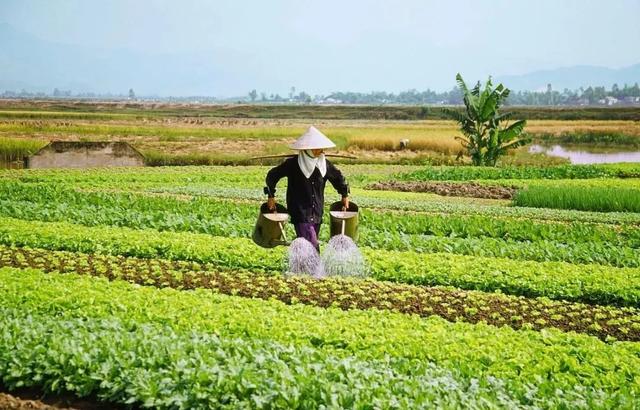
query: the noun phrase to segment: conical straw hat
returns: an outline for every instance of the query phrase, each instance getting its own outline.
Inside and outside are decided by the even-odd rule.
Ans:
[[[299,150],[316,149],[320,149],[335,148],[336,146],[332,141],[316,128],[314,126],[310,126],[303,135],[298,138],[293,144],[288,146],[292,149]]]

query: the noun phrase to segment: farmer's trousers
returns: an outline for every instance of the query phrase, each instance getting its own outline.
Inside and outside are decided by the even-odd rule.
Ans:
[[[294,223],[297,237],[302,237],[306,239],[319,251],[319,246],[318,237],[320,229],[320,224],[314,223]]]

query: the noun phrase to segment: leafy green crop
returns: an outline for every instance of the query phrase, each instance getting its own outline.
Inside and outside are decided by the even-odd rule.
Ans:
[[[362,213],[362,227],[361,244],[373,248],[397,250],[403,249],[427,252],[446,252],[482,256],[497,256],[540,261],[570,261],[576,263],[598,263],[616,266],[640,266],[640,254],[634,249],[640,247],[640,230],[635,227],[623,227],[578,223],[539,222],[525,219],[501,218],[488,218],[472,215],[438,215],[364,211]],[[200,198],[190,200],[119,193],[82,193],[47,185],[24,186],[8,183],[0,193],[1,215],[29,220],[66,221],[88,225],[114,225],[141,229],[150,228],[166,231],[181,231],[200,232],[220,236],[247,237],[252,230],[256,215],[255,205]],[[322,239],[327,239],[327,232],[323,231]]]
[[[352,188],[352,198],[360,207],[360,248],[368,263],[369,280],[315,279],[284,275],[287,248],[263,249],[250,242],[268,166],[85,169],[0,170],[0,387],[32,387],[44,391],[94,397],[114,405],[160,408],[554,408],[637,408],[640,388],[640,214],[631,195],[616,209],[616,195],[638,189],[640,174],[639,164],[503,168],[340,165]],[[522,208],[503,200],[443,197],[426,193],[369,191],[367,184],[387,179],[476,181],[480,184],[509,185],[521,190]],[[131,126],[129,114],[107,115],[118,131],[175,140],[182,131],[157,134],[158,125]],[[107,135],[110,124],[39,124],[32,120],[26,126],[6,123],[0,127],[52,131],[56,128]],[[187,128],[198,138],[225,137],[212,126]],[[626,212],[595,212],[531,207],[544,206]],[[223,134],[250,137],[244,130],[228,128]],[[339,198],[329,185],[325,199],[330,202]],[[287,137],[290,131],[270,133],[269,138]],[[286,180],[279,185],[279,200],[283,200]],[[329,239],[325,224],[320,240]]]
[[[252,298],[276,299],[289,304],[301,303],[324,307],[338,307],[345,310],[374,308],[424,316],[437,315],[451,321],[484,322],[494,325],[540,329],[551,327],[595,335],[606,340],[611,339],[640,341],[640,311],[632,308],[578,304],[565,301],[555,301],[544,298],[526,298],[501,294],[437,287],[426,287],[371,280],[352,280],[335,277],[318,280],[308,277],[257,274],[252,272],[219,270],[208,264],[158,259],[149,260],[105,255],[50,251],[38,249],[0,247],[0,266],[41,269],[46,272],[65,272],[119,279],[138,284],[181,289],[207,288],[221,293]]]
[[[42,385],[47,391],[76,393],[79,397],[93,394],[110,403],[137,404],[146,408],[176,409],[243,408],[270,409],[300,409],[327,406],[331,408],[367,408],[372,405],[413,408],[430,405],[463,407],[492,403],[518,408],[524,405],[506,389],[503,381],[487,378],[464,378],[432,364],[393,358],[370,360],[339,358],[314,347],[297,347],[256,339],[223,337],[201,332],[175,331],[167,326],[101,317],[89,321],[79,318],[61,320],[45,315],[28,315],[16,310],[1,309],[3,329],[0,333],[0,380],[10,387],[35,386]],[[589,389],[585,394],[567,390],[568,398],[550,401],[569,403],[586,396],[594,404],[604,405],[607,401],[597,398],[597,389]],[[535,397],[533,401],[550,403],[545,399]]]
[[[363,210],[370,209],[377,210],[395,210],[426,213],[436,213],[450,215],[480,215],[489,218],[525,218],[546,221],[597,223],[611,225],[640,225],[640,213],[613,213],[603,214],[599,212],[590,212],[570,210],[529,208],[506,206],[495,201],[487,202],[481,202],[473,200],[448,197],[444,199],[435,195],[393,191],[369,191],[361,189],[352,189],[352,195]],[[154,194],[172,195],[177,196],[183,195],[211,198],[222,198],[229,200],[259,201],[264,199],[264,195],[258,190],[250,188],[227,188],[192,186],[150,187],[147,192]]]
[[[482,237],[461,238],[451,237],[442,237],[430,235],[406,235],[400,232],[373,232],[366,228],[360,228],[361,243],[374,249],[389,250],[404,250],[421,253],[449,253],[474,256],[507,258],[515,260],[544,262],[549,261],[563,261],[575,264],[599,264],[620,267],[640,267],[640,253],[638,249],[607,243],[589,242],[565,243],[547,240],[540,240],[532,242]]]
[[[626,306],[640,306],[640,269],[618,268],[595,265],[577,265],[566,263],[541,263],[500,258],[462,256],[442,253],[428,254],[406,251],[386,251],[378,249],[361,248],[371,265],[371,274],[378,279],[424,285],[443,285],[487,291],[499,290],[506,293],[528,296],[541,296],[585,302]],[[231,269],[250,270],[256,273],[279,273],[283,271],[286,248],[267,249],[259,248],[248,239],[216,237],[200,234],[163,232],[110,227],[96,227],[92,228],[66,223],[52,223],[32,222],[0,217],[0,243],[13,246],[24,246],[89,253],[99,253],[147,258],[161,258],[209,263],[217,269]]]
[[[166,167],[168,168],[111,169],[107,171],[102,169],[75,170],[71,169],[31,170],[0,170],[0,179],[9,182],[23,182],[28,189],[36,184],[54,185],[61,188],[92,190],[104,193],[115,191],[144,191],[162,193],[179,194],[238,199],[265,200],[261,190],[268,167]],[[593,212],[507,207],[501,203],[466,200],[462,201],[452,198],[443,199],[437,196],[412,193],[369,191],[358,188],[372,182],[387,178],[394,173],[413,171],[417,167],[403,166],[380,166],[340,165],[353,188],[354,200],[364,208],[378,208],[447,213],[484,215],[494,217],[536,218],[546,220],[594,222],[613,224],[640,224],[640,213],[620,213],[604,215]],[[608,169],[630,171],[634,166],[608,165]],[[514,180],[503,180],[510,185]],[[624,180],[609,179],[609,181],[628,181]],[[331,200],[330,187],[327,196]],[[572,180],[563,180],[563,184]]]
[[[498,328],[481,324],[450,323],[434,317],[426,319],[376,310],[346,312],[332,308],[324,309],[301,305],[288,306],[276,301],[255,300],[214,294],[206,291],[181,292],[170,289],[161,290],[73,275],[44,274],[33,270],[0,269],[0,308],[52,319],[57,324],[84,318],[85,325],[108,318],[133,324],[132,340],[137,340],[135,329],[145,328],[145,324],[167,326],[177,333],[214,333],[222,339],[240,339],[286,344],[295,349],[312,347],[339,360],[374,361],[385,374],[411,374],[419,379],[408,378],[416,389],[430,391],[419,377],[430,363],[465,380],[476,379],[479,386],[487,386],[487,379],[498,378],[507,391],[522,404],[533,405],[597,408],[628,406],[640,392],[640,351],[637,344],[625,342],[605,343],[592,337],[554,331],[515,331],[507,327]],[[143,375],[167,374],[168,387],[183,379],[172,372],[164,372],[162,364],[189,353],[198,358],[202,356],[199,349],[177,348],[174,353],[173,344],[161,339],[165,347],[156,349],[136,349],[136,345],[113,348],[128,351],[147,351],[140,358],[152,356]],[[115,325],[114,339],[87,331],[81,332],[79,342],[91,336],[93,346],[118,340],[129,341],[128,334]],[[323,356],[308,355],[314,382],[324,385]],[[29,352],[27,358],[46,349],[47,332],[37,331],[34,342],[20,350]],[[23,329],[21,325],[2,326],[10,349],[15,349],[17,328]],[[78,345],[68,335],[75,332],[62,331],[64,338],[50,347],[58,350],[61,344]],[[91,357],[107,357],[98,349],[87,357],[94,367],[100,363]],[[70,366],[61,373],[78,374],[72,360],[63,360]],[[182,374],[191,374],[189,369],[198,368],[207,373],[208,366],[184,366]],[[368,383],[355,373],[352,380],[365,389]],[[117,376],[119,372],[103,372],[100,378]],[[32,380],[32,373],[18,375],[22,380]],[[150,329],[150,340],[157,340],[157,333]],[[402,397],[407,393],[391,388],[397,396]],[[271,361],[259,359],[269,370]],[[83,348],[70,357],[82,357]],[[236,371],[229,372],[239,378],[243,373]],[[152,391],[157,394],[164,389],[160,386]],[[351,378],[352,372],[345,371],[343,376]],[[264,355],[252,354],[254,361]],[[186,365],[190,360],[175,360]],[[180,348],[183,339],[175,340]],[[454,385],[453,394],[460,390]]]
[[[542,186],[532,185],[518,192],[513,201],[516,206],[544,208],[570,209],[587,211],[608,212],[640,212],[640,182],[636,188],[590,187],[552,186]]]
[[[461,256],[442,253],[434,254],[423,254],[412,252],[396,252],[379,250],[370,253],[371,269],[377,279],[424,285],[442,285],[487,291],[497,291],[530,297],[545,296],[551,298],[578,301],[599,304],[608,304],[640,307],[640,268],[630,268],[615,269],[596,265],[575,265],[567,263],[520,261],[503,258],[496,258]]]

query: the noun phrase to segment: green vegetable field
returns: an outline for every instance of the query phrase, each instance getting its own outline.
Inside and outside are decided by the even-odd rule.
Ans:
[[[285,274],[287,247],[260,248],[251,241],[268,166],[155,167],[98,169],[0,170],[0,389],[7,392],[34,389],[42,394],[69,395],[120,408],[399,409],[434,408],[585,409],[640,408],[640,165],[633,164],[532,167],[498,167],[339,164],[351,186],[351,200],[361,206],[359,246],[368,266],[368,278],[315,278]],[[512,199],[493,199],[369,189],[370,184],[382,181],[418,182],[507,186],[517,191]],[[321,247],[330,239],[327,220],[320,233]],[[337,201],[340,195],[327,185],[326,202]],[[278,187],[278,201],[284,203],[284,180]]]

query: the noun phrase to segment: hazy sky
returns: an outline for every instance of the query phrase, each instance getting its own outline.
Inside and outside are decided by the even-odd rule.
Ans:
[[[231,56],[250,68],[229,79],[241,94],[250,88],[286,94],[290,85],[313,92],[386,90],[395,91],[413,88],[449,89],[453,86],[455,73],[460,72],[470,79],[479,79],[490,75],[519,74],[537,70],[577,65],[595,65],[619,68],[640,62],[640,0],[530,0],[421,1],[417,0],[378,1],[350,0],[197,1],[125,0],[0,0],[0,21],[47,41],[103,49],[125,49],[142,55],[187,54],[199,55],[221,65]]]

